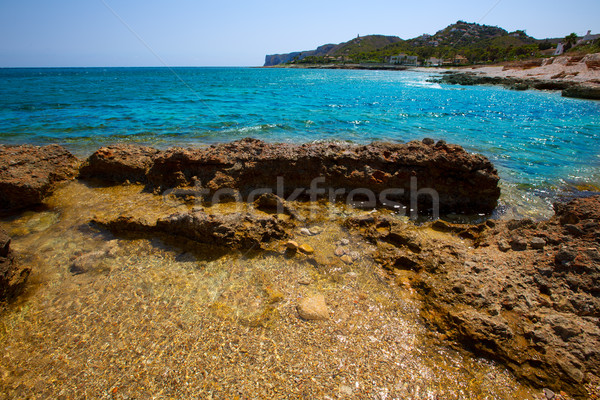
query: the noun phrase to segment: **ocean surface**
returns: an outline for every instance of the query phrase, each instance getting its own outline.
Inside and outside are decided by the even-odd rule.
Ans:
[[[463,145],[468,151],[483,153],[495,163],[502,179],[503,198],[498,213],[539,216],[549,213],[550,203],[558,197],[581,194],[582,190],[598,191],[600,184],[600,102],[562,98],[559,92],[530,91],[518,92],[499,87],[462,87],[427,82],[435,73],[384,71],[322,70],[239,68],[67,68],[63,69],[0,69],[0,144],[62,144],[79,156],[87,156],[100,146],[118,142],[142,143],[163,148],[176,145],[193,146],[253,137],[272,142],[346,141],[365,144],[377,140],[402,142],[429,137]]]

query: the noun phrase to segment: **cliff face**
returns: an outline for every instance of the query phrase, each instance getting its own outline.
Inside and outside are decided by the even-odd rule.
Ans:
[[[327,44],[321,46],[314,50],[294,52],[290,53],[282,54],[267,55],[265,58],[265,62],[264,66],[272,66],[287,63],[291,61],[296,57],[300,60],[306,57],[311,56],[322,56],[329,55],[330,52],[339,45],[331,44]]]
[[[292,53],[282,54],[266,55],[265,59],[265,63],[264,66],[273,66],[287,63],[293,60],[296,57],[303,53],[301,52],[294,52]]]

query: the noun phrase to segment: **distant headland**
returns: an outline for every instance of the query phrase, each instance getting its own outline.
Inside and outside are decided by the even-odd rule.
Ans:
[[[563,38],[536,39],[526,34],[524,30],[510,32],[499,27],[459,21],[431,35],[425,34],[412,39],[404,40],[396,36],[372,35],[360,36],[339,44],[325,44],[313,50],[289,52],[291,53],[266,55],[264,66],[302,65],[328,65],[339,68],[349,65],[373,66],[382,65],[401,67],[466,65],[496,63],[557,55],[567,51],[587,54],[600,52],[600,34],[592,34],[590,30],[585,36],[579,37],[573,33]]]

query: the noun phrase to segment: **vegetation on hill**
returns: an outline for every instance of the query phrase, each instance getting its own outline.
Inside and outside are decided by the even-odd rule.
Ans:
[[[349,63],[387,63],[390,57],[402,53],[418,56],[420,61],[433,57],[448,60],[454,60],[459,55],[465,57],[472,64],[516,60],[551,54],[557,43],[567,39],[549,39],[539,40],[527,35],[525,31],[519,30],[514,32],[510,32],[498,27],[459,21],[431,35],[425,34],[413,39],[403,40],[394,36],[373,35],[355,38],[347,42],[336,45],[325,45],[314,51],[293,53],[288,62],[292,64]],[[567,43],[573,45],[577,39],[577,35],[569,35]],[[581,45],[576,49],[584,49]]]

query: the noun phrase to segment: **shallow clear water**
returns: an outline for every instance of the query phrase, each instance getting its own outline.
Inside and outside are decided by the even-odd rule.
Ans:
[[[88,68],[84,69],[0,69],[0,143],[61,143],[79,155],[86,155],[104,144],[124,141],[145,143],[161,147],[180,145],[197,145],[251,137],[280,142],[307,142],[319,140],[338,140],[366,143],[376,140],[405,141],[430,137],[463,145],[470,151],[483,153],[496,164],[503,179],[504,203],[526,213],[528,205],[537,212],[548,210],[548,198],[553,199],[557,192],[584,189],[598,190],[600,183],[600,102],[562,98],[558,92],[529,91],[525,92],[510,91],[500,87],[465,87],[427,83],[432,74],[416,72],[229,68]]]
[[[497,364],[449,349],[436,333],[428,329],[419,318],[420,303],[407,281],[390,275],[375,264],[369,255],[373,246],[340,227],[342,217],[363,212],[342,206],[317,210],[305,225],[320,232],[314,236],[304,236],[296,228],[292,239],[315,247],[314,259],[300,255],[284,257],[284,243],[275,243],[272,252],[251,255],[234,252],[219,254],[215,249],[157,238],[115,237],[88,224],[93,216],[129,215],[150,217],[188,209],[188,205],[144,192],[142,186],[94,187],[70,181],[47,200],[47,210],[26,213],[2,220],[3,227],[13,236],[13,247],[22,262],[33,268],[26,292],[16,303],[0,312],[0,392],[11,398],[198,398],[239,399],[262,398],[484,399],[530,399],[537,392],[517,382],[511,374]],[[315,293],[324,294],[330,313],[329,321],[311,322],[301,320],[295,308],[300,298]],[[349,248],[361,255],[352,264],[343,263],[333,253],[340,239],[349,239]],[[85,266],[85,273],[71,273],[74,262]],[[206,211],[228,212],[226,204]],[[302,215],[311,211],[297,204]]]

